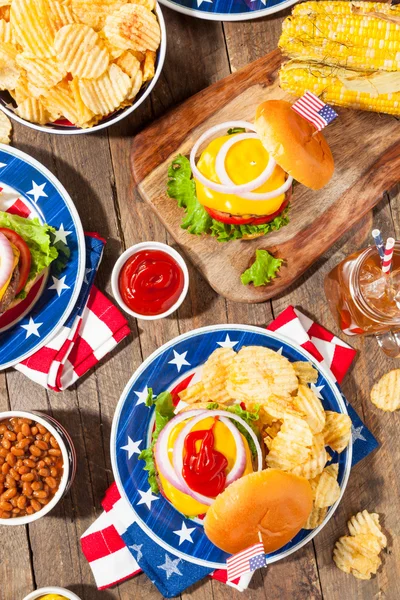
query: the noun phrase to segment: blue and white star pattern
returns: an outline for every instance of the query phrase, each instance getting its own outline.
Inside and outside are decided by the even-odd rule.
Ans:
[[[264,567],[266,564],[266,560],[265,555],[261,554],[257,556],[250,559],[249,563],[250,569],[250,571],[254,571],[259,568]]]
[[[338,115],[333,109],[332,107],[326,104],[325,105],[319,112],[319,115],[325,120],[326,124],[328,124],[334,120]]]
[[[209,355],[223,343],[235,343],[234,350],[238,351],[243,345],[261,345],[277,351],[282,350],[282,355],[292,361],[311,360],[309,355],[301,348],[289,343],[277,334],[257,327],[243,326],[215,326],[190,332],[173,340],[154,353],[133,376],[121,398],[115,414],[112,444],[113,469],[119,489],[127,498],[136,513],[138,524],[146,530],[147,535],[151,532],[152,540],[178,557],[206,568],[224,568],[227,555],[215,547],[206,537],[200,521],[187,518],[174,509],[167,499],[150,491],[143,461],[138,459],[138,454],[129,455],[127,447],[128,436],[133,440],[144,440],[141,449],[148,446],[154,422],[154,409],[143,404],[149,387],[157,394],[172,389],[189,374],[196,374]],[[345,402],[336,384],[324,374],[317,362],[312,358],[313,364],[320,374],[314,390],[319,394],[326,409],[346,413]],[[293,540],[282,549],[268,556],[269,562],[287,555],[313,537],[313,532],[302,530]],[[335,454],[332,461],[339,464],[339,484],[345,483],[350,469],[352,455],[351,446],[339,455]],[[368,447],[367,454],[377,443],[365,427],[361,433],[369,442],[357,439],[355,443],[356,454],[354,458],[358,461],[359,444]],[[349,406],[349,412],[356,428],[363,424]],[[183,365],[178,372],[178,364],[183,358],[191,365]],[[328,519],[333,511],[334,507],[328,510]]]
[[[165,554],[165,563],[161,565],[157,565],[157,568],[165,571],[167,579],[168,579],[174,574],[181,576],[182,576],[182,572],[179,570],[178,565],[181,561],[180,557],[172,560],[168,554]]]
[[[284,9],[294,4],[295,0],[194,0],[161,0],[162,4],[180,12],[196,17],[204,19],[220,21],[231,21],[251,19],[265,16]]]
[[[63,187],[47,169],[28,155],[11,147],[0,149],[0,186],[8,186],[26,207],[33,217],[37,217],[42,223],[46,222],[55,229],[58,242],[66,243],[71,254],[62,273],[56,271],[56,265],[52,264],[49,270],[47,283],[43,281],[43,288],[38,300],[27,314],[7,328],[0,329],[0,371],[22,361],[47,343],[68,319],[78,299],[85,272],[85,240],[80,220],[72,201]],[[3,205],[0,197],[0,210],[8,210]]]

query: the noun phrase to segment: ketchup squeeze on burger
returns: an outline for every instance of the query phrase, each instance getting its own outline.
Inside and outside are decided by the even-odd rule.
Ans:
[[[160,250],[142,250],[131,256],[122,267],[119,277],[119,288],[123,301],[133,311],[139,314],[153,316],[161,314],[169,310],[178,300],[184,287],[184,274],[177,262],[168,254]]]
[[[215,497],[225,489],[226,477],[226,470],[228,462],[225,456],[214,448],[214,435],[213,430],[218,418],[217,416],[211,429],[195,431],[191,432],[186,436],[184,446],[186,452],[183,463],[182,475],[189,487],[194,491],[209,497]],[[196,442],[202,441],[198,452],[196,450]]]

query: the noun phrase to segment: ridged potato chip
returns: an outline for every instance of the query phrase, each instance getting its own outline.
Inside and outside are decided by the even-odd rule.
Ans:
[[[371,402],[378,408],[384,411],[388,411],[392,412],[398,410],[400,407],[400,369],[395,369],[385,374],[373,387],[371,391]]]
[[[5,43],[14,44],[15,46],[15,41],[13,31],[11,24],[4,19],[0,19],[0,42]]]
[[[289,415],[284,417],[283,423],[280,430],[271,443],[269,452],[266,458],[266,462],[269,467],[290,471],[307,460],[309,456],[313,438],[311,431],[307,423],[299,417]]]
[[[328,459],[325,447],[324,436],[320,433],[313,436],[313,441],[308,459],[302,464],[296,467],[292,471],[293,474],[304,477],[310,480],[315,478],[322,473]]]
[[[294,416],[304,418],[304,415],[295,409],[291,397],[284,397],[271,394],[264,402],[263,409],[271,418],[276,419],[282,419],[286,415],[290,413]]]
[[[120,57],[115,61],[118,66],[131,78],[132,83],[132,87],[130,92],[128,95],[128,100],[132,99],[136,96],[142,85],[143,79],[141,69],[141,64],[132,51],[124,51]]]
[[[318,371],[313,367],[311,363],[303,361],[292,362],[293,367],[298,378],[301,384],[316,383],[318,379]]]
[[[145,7],[135,4],[126,4],[108,16],[107,16],[104,27],[104,33],[113,45],[127,50],[131,49],[143,52],[147,50],[155,51],[159,48],[161,38],[160,27],[155,14]]]
[[[313,433],[318,433],[323,430],[325,423],[325,412],[322,403],[313,391],[306,385],[300,384],[298,390],[298,394],[293,400],[293,404],[298,411],[305,414],[305,418],[309,425]]]
[[[65,68],[54,58],[48,59],[44,59],[32,56],[25,53],[17,54],[16,61],[20,68],[25,70],[28,82],[39,88],[44,88],[44,89],[53,87],[65,77],[67,73]]]
[[[5,144],[10,144],[11,138],[12,125],[10,120],[9,119],[4,113],[0,111],[0,143]]]
[[[38,99],[32,98],[28,98],[23,101],[19,103],[17,108],[15,112],[19,116],[24,119],[30,122],[38,124],[43,125],[50,121],[50,115],[43,105]]]
[[[212,353],[203,366],[202,373],[202,382],[207,396],[216,402],[225,403],[233,399],[228,393],[227,388],[227,383],[229,368],[235,359],[237,354],[230,348],[219,348]]]
[[[18,79],[17,83],[15,87],[13,96],[18,105],[25,100],[31,96],[28,86],[28,81],[25,75],[21,75]]]
[[[146,50],[144,63],[143,64],[143,82],[149,81],[154,77],[155,73],[155,69],[156,53],[150,50]]]
[[[85,105],[81,97],[79,86],[79,82],[78,78],[73,78],[69,84],[75,104],[77,112],[77,125],[83,128],[88,127],[88,123],[93,123],[93,121],[96,117],[94,113]]]
[[[321,474],[318,481],[318,484],[315,491],[315,499],[314,501],[316,508],[323,508],[331,506],[337,501],[340,496],[340,487],[335,476],[332,469],[326,468]]]
[[[323,432],[326,446],[327,445],[333,450],[339,453],[343,451],[348,446],[351,436],[351,418],[347,415],[330,411],[325,411],[325,418],[326,416],[325,426]]]
[[[156,6],[156,4],[155,0],[130,0],[132,3],[143,6],[150,10],[151,11],[155,10]]]
[[[367,510],[363,510],[350,518],[347,524],[351,537],[363,533],[369,533],[375,536],[379,541],[381,548],[385,548],[387,545],[387,538],[382,532],[379,520],[379,515],[376,513],[369,513]]]
[[[192,404],[200,402],[206,402],[210,403],[211,401],[209,397],[206,393],[204,387],[203,382],[199,381],[178,393],[179,399],[189,404]]]
[[[74,14],[78,17],[79,21],[90,26],[97,31],[100,31],[104,25],[106,16],[116,11],[123,5],[126,0],[71,0],[71,8]]]
[[[347,573],[351,573],[356,577],[360,579],[370,579],[372,574],[376,573],[381,563],[379,555],[380,547],[378,540],[372,534],[359,534],[355,536],[345,536],[340,538],[336,543],[333,554],[333,559],[337,567]]]
[[[314,529],[320,525],[324,520],[327,513],[328,508],[317,508],[314,504],[311,512],[306,523],[303,527],[305,529],[310,530]]]
[[[231,396],[241,401],[250,400],[264,404],[272,393],[278,396],[288,396],[298,388],[298,381],[291,363],[284,357],[270,349],[258,346],[250,346],[241,348],[229,370],[229,376],[227,386],[228,391]]]
[[[79,80],[79,87],[82,99],[86,106],[96,114],[101,115],[107,115],[120,106],[127,96],[131,88],[131,79],[115,64],[111,64],[109,68],[104,75],[95,80]]]
[[[10,18],[10,22],[15,31],[17,40],[21,45],[25,51],[30,53],[35,56],[42,58],[49,58],[54,56],[53,41],[54,39],[47,0],[13,0],[11,7]]]
[[[53,0],[48,0],[48,4],[50,15],[50,27],[54,38],[59,29],[66,25],[78,22],[76,17],[72,11],[69,5],[61,1]]]
[[[52,116],[53,120],[57,120],[61,115],[72,123],[77,123],[79,116],[79,112],[72,92],[68,84],[63,87],[60,83],[58,86],[54,87],[47,91],[45,96],[41,96],[40,100],[45,107]]]
[[[54,48],[57,53],[58,58],[68,72],[77,77],[87,79],[96,79],[103,75],[107,69],[109,64],[109,55],[107,49],[101,45],[100,39],[97,33],[87,25],[75,23],[64,26],[57,33],[54,40]]]

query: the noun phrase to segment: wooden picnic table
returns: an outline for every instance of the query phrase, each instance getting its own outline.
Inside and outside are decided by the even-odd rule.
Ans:
[[[295,305],[338,334],[322,291],[324,275],[342,258],[368,243],[373,221],[386,235],[395,233],[400,238],[400,192],[399,188],[385,195],[373,214],[368,215],[284,294],[265,304],[251,305],[229,303],[217,295],[190,265],[191,284],[188,297],[176,315],[160,321],[130,321],[132,334],[98,367],[71,389],[60,394],[48,392],[14,370],[0,373],[0,409],[35,409],[53,414],[71,434],[78,454],[78,472],[71,491],[52,513],[28,527],[0,527],[0,600],[20,600],[35,588],[50,585],[67,586],[84,600],[155,600],[162,597],[145,575],[138,576],[113,589],[101,592],[97,590],[88,564],[80,549],[80,537],[102,510],[100,503],[113,478],[110,461],[109,442],[113,413],[121,392],[136,368],[156,348],[179,334],[201,326],[219,323],[241,323],[264,326],[289,304]],[[110,276],[113,265],[124,248],[144,240],[172,241],[158,220],[136,193],[130,176],[129,153],[136,132],[155,118],[196,92],[275,48],[285,13],[246,23],[218,23],[193,19],[163,8],[168,32],[167,58],[161,78],[152,95],[135,114],[109,129],[96,134],[73,136],[48,135],[14,124],[13,144],[45,164],[62,182],[75,202],[85,230],[98,232],[109,240],[96,283],[110,294]],[[254,600],[397,600],[400,596],[400,472],[399,415],[378,411],[368,400],[373,381],[400,363],[384,357],[373,338],[350,340],[360,352],[343,385],[344,393],[382,445],[353,469],[343,499],[334,516],[315,540],[288,558],[256,572],[245,597]],[[337,538],[346,533],[346,520],[361,509],[380,512],[390,545],[377,576],[369,581],[360,581],[338,570],[332,561],[332,549]],[[207,579],[182,593],[182,599],[203,600],[223,600],[244,598],[238,592],[221,583]]]

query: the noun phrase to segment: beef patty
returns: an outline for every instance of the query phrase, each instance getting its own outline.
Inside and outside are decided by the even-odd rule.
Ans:
[[[16,291],[18,287],[19,279],[19,270],[18,265],[14,271],[9,285],[4,295],[0,301],[0,315],[4,313],[9,307],[12,302],[15,298],[16,294]]]

